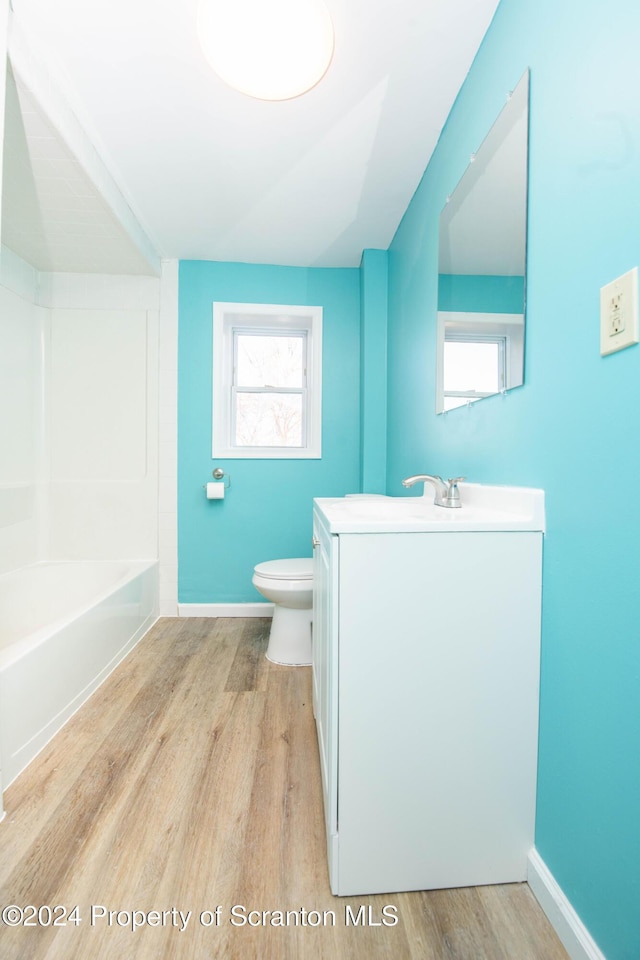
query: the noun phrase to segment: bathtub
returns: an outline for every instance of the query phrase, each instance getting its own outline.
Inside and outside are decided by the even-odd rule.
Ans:
[[[132,648],[157,619],[158,603],[158,570],[156,561],[136,562],[73,562],[39,563],[0,575],[0,754],[3,786],[10,784]]]

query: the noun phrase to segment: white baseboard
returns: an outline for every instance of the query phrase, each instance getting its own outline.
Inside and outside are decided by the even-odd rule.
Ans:
[[[535,848],[529,853],[527,881],[531,889],[566,950],[572,960],[607,960],[600,950]]]
[[[274,603],[256,602],[254,603],[206,603],[202,604],[190,603],[184,603],[178,604],[178,617],[210,617],[214,618],[223,617],[269,617],[273,616]]]

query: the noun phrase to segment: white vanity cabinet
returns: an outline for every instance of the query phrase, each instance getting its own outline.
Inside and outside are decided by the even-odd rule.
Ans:
[[[323,791],[330,875],[333,875],[334,847],[338,829],[337,818],[338,794],[337,776],[338,768],[338,658],[331,649],[335,634],[333,609],[337,610],[338,580],[338,541],[314,517],[314,534],[312,660],[313,706],[317,732]]]
[[[441,530],[435,525],[336,522],[335,501],[317,500],[314,509],[313,695],[322,770],[330,881],[333,894],[350,895],[521,881],[526,878],[527,856],[533,845],[537,749],[542,530],[484,529],[485,524]]]

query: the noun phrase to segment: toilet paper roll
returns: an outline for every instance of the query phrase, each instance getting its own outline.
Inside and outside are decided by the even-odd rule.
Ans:
[[[206,493],[207,499],[224,499],[225,486],[223,482],[219,481],[215,482],[208,482],[206,485]]]

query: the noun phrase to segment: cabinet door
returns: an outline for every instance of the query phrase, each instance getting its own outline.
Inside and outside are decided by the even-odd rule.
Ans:
[[[541,534],[526,532],[340,535],[339,819],[339,880],[332,892],[345,895],[509,882],[526,880],[527,860],[534,838],[541,564]]]
[[[313,564],[313,605],[312,628],[312,676],[313,710],[316,723],[320,724],[320,713],[321,691],[323,683],[322,668],[323,662],[326,657],[325,650],[327,635],[327,596],[328,562],[326,549],[322,548],[318,529],[314,525],[313,540],[314,549]]]

